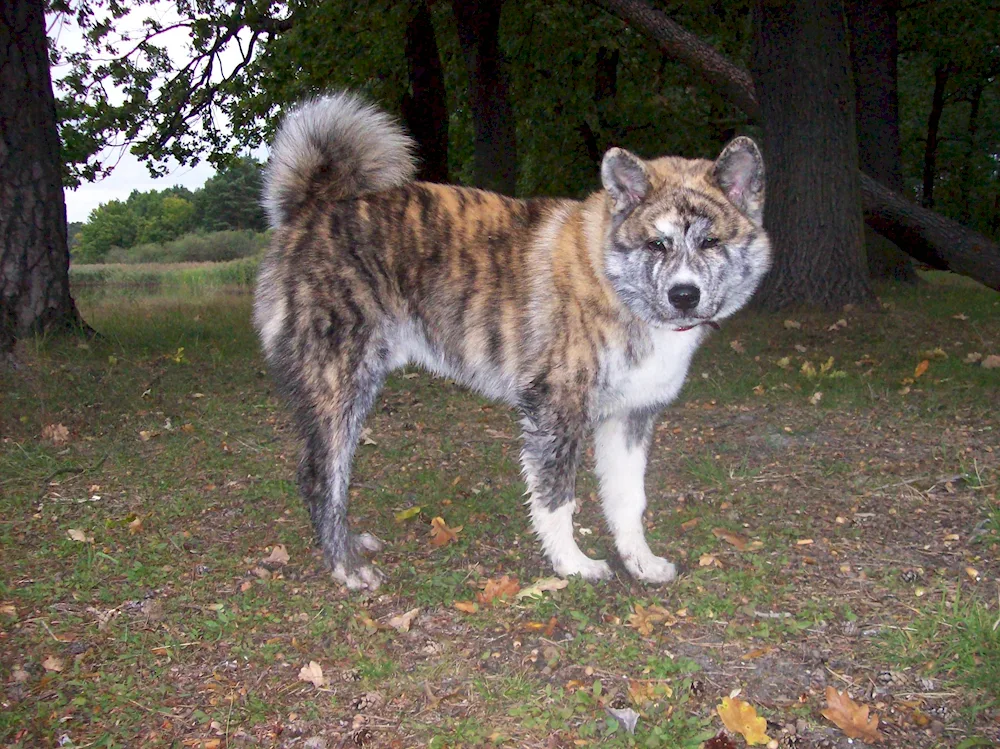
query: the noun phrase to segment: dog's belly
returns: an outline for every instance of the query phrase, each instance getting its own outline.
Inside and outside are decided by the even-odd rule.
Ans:
[[[654,332],[649,343],[648,353],[636,363],[630,365],[623,352],[614,352],[605,363],[605,370],[601,385],[595,395],[594,412],[598,418],[664,406],[676,398],[683,384],[693,355],[706,334],[701,327],[682,332],[667,330]]]

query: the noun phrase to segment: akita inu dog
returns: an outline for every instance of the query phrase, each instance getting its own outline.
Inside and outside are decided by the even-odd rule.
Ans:
[[[286,118],[276,138],[265,176],[265,203],[275,231],[256,288],[255,321],[273,375],[295,411],[304,444],[298,479],[321,545],[336,578],[351,588],[375,588],[382,576],[360,554],[380,545],[370,534],[352,535],[347,521],[349,470],[362,425],[389,371],[412,362],[519,409],[523,429],[522,460],[533,526],[556,573],[596,580],[612,575],[607,562],[586,557],[573,538],[574,481],[588,430],[593,430],[603,510],[625,568],[638,580],[664,584],[677,576],[674,565],[650,551],[642,525],[646,457],[657,413],[679,393],[693,354],[708,330],[746,304],[770,265],[769,241],[763,228],[764,166],[756,144],[743,136],[730,142],[715,161],[662,158],[646,161],[619,147],[605,153],[600,171],[603,188],[582,201],[555,199],[517,200],[475,189],[414,181],[413,143],[391,118],[351,93],[339,93],[303,104]]]

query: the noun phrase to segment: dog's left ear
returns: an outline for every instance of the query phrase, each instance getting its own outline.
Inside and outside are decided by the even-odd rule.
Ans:
[[[757,144],[748,137],[740,136],[731,141],[723,150],[713,166],[712,174],[720,187],[732,203],[758,226],[762,226],[765,189],[765,176],[763,159]]]

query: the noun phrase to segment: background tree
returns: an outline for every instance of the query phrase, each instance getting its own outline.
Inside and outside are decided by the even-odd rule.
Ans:
[[[245,157],[237,160],[206,181],[205,185],[192,196],[197,215],[193,219],[198,228],[204,231],[241,230],[264,231],[267,227],[267,220],[260,202],[262,187],[262,165],[253,159]]]
[[[84,327],[70,294],[68,274],[69,259],[66,213],[62,184],[60,148],[44,21],[45,4],[40,0],[11,0],[0,5],[0,243],[0,358],[9,358],[17,338],[42,331]]]

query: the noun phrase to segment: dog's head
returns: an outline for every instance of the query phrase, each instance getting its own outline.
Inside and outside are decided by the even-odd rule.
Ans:
[[[613,148],[605,154],[601,169],[602,182],[609,196],[610,232],[604,252],[604,270],[615,291],[632,313],[650,324],[681,330],[727,318],[743,306],[750,298],[770,266],[770,244],[762,225],[765,185],[763,160],[757,145],[747,137],[738,137],[728,144],[714,162],[667,157],[646,162],[624,149]]]

